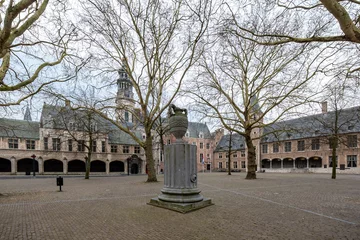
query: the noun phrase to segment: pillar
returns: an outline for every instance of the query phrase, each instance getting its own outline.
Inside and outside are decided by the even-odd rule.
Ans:
[[[270,169],[272,169],[272,160],[270,160]]]
[[[296,167],[295,163],[295,159],[293,159],[293,169],[297,168]]]
[[[63,162],[63,173],[66,174],[68,173],[68,162],[69,161],[65,160]]]
[[[126,159],[124,162],[124,173],[127,174],[128,174],[128,162]]]
[[[42,174],[44,173],[44,165],[42,160],[38,158],[37,160],[39,169],[39,172],[37,173]]]
[[[281,169],[283,169],[283,159],[281,159]]]
[[[12,158],[10,159],[11,163],[11,174],[16,174],[17,170],[17,163],[15,158]]]
[[[108,160],[105,162],[106,166],[106,174],[109,175],[110,173],[110,163]]]
[[[306,159],[307,163],[307,168],[309,168],[309,158]]]

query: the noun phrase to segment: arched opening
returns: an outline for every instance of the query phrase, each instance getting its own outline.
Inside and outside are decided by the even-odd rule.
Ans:
[[[38,164],[37,160],[34,160],[34,170],[33,167],[33,159],[29,158],[25,158],[17,161],[17,172],[33,172],[35,169],[35,172],[38,172],[39,170]]]
[[[139,173],[139,169],[138,164],[134,163],[131,165],[131,174],[138,174]]]
[[[272,160],[272,168],[276,168],[280,169],[281,167],[281,159],[277,158],[273,159]]]
[[[53,159],[48,160],[44,161],[44,172],[63,172],[63,162],[59,160]]]
[[[261,168],[270,168],[270,160],[268,159],[262,159],[261,164]]]
[[[121,161],[114,161],[110,163],[110,172],[124,172],[124,163]]]
[[[73,160],[68,162],[68,172],[85,172],[85,162],[80,160]]]
[[[287,158],[283,159],[283,168],[293,168],[293,159],[291,158]]]
[[[0,159],[0,172],[11,172],[11,161],[7,159],[1,158]]]
[[[310,157],[309,160],[309,167],[312,168],[321,168],[322,166],[322,159],[321,157],[313,156],[315,157]]]
[[[95,161],[91,161],[90,170],[90,172],[106,172],[106,166],[105,162],[98,160],[93,160]]]
[[[295,168],[299,168],[299,169],[303,168],[307,168],[307,163],[306,158],[303,157],[299,157],[295,159]]]

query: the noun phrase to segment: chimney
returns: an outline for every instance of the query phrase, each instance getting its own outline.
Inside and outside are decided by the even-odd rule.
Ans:
[[[325,101],[321,103],[322,114],[323,113],[327,113],[327,102]]]
[[[70,107],[70,100],[66,99],[65,102],[65,106]]]

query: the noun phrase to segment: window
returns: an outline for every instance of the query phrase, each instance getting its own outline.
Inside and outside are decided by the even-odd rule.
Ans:
[[[245,161],[241,161],[241,168],[246,168],[246,166]]]
[[[347,144],[349,148],[356,148],[357,146],[357,135],[348,135],[347,138]]]
[[[237,161],[234,161],[233,164],[233,168],[236,169],[238,168]]]
[[[85,146],[85,141],[83,140],[78,140],[78,151],[80,152],[84,152],[85,149],[84,144]]]
[[[222,153],[219,153],[219,158],[222,158]]]
[[[58,138],[52,138],[52,146],[54,151],[60,151],[60,147],[61,147],[60,143],[60,139]]]
[[[332,167],[332,156],[329,156],[329,167]],[[336,167],[338,167],[338,158],[336,155]]]
[[[235,158],[237,158],[237,153],[234,153],[233,156]]]
[[[189,132],[187,131],[185,135],[185,137],[189,137]]]
[[[106,148],[105,141],[102,141],[102,152],[106,152]]]
[[[97,150],[97,142],[95,139],[92,144],[92,152],[96,152]]]
[[[140,146],[134,146],[134,153],[136,154],[140,154]]]
[[[123,146],[123,153],[129,153],[129,146]]]
[[[291,142],[285,142],[285,152],[291,152]]]
[[[73,151],[73,145],[72,147],[73,142],[72,139],[68,139],[68,151]]]
[[[117,145],[111,145],[111,152],[113,153],[117,153]]]
[[[169,145],[171,143],[170,139],[168,139],[167,144]]]
[[[320,139],[312,139],[312,144],[311,142],[312,148],[312,150],[319,150],[320,148]]]
[[[303,140],[301,140],[297,142],[297,150],[300,151],[304,151],[305,149],[305,141]]]
[[[200,153],[199,157],[200,155],[200,163],[203,163],[204,160],[203,153]]]
[[[206,149],[210,149],[210,143],[206,143]]]
[[[8,145],[10,149],[18,149],[18,139],[8,139]]]
[[[163,151],[161,149],[160,154],[160,160],[162,163],[163,159]]]
[[[357,167],[357,155],[348,155],[347,158],[347,167]]]
[[[196,142],[193,142],[192,145],[196,145]]]
[[[44,137],[44,150],[48,150],[48,138],[46,137]]]
[[[200,145],[200,149],[203,149],[203,143],[201,141]]]
[[[125,111],[125,121],[128,122],[129,120],[129,112],[127,111]]]
[[[267,153],[268,151],[268,145],[267,144],[263,144],[262,147],[262,153]]]
[[[222,166],[222,162],[219,162],[218,165],[218,166],[221,170]]]
[[[75,126],[74,122],[69,122],[69,130],[75,130]]]
[[[245,157],[245,151],[243,149],[241,152],[241,157]]]
[[[226,159],[230,158],[229,157],[229,154],[227,152],[226,154]]]
[[[96,132],[97,130],[97,123],[93,123],[91,124],[90,125],[90,131],[92,132]]]
[[[204,138],[204,136],[202,132],[199,133],[199,138]]]
[[[229,164],[227,160],[226,165],[226,169],[228,169],[229,165],[227,164]]]
[[[29,149],[35,149],[35,140],[26,140],[26,148]]]
[[[275,153],[279,152],[279,143],[274,143],[273,146],[273,153]]]

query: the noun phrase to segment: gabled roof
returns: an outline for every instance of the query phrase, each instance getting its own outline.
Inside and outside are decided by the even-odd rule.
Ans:
[[[242,136],[238,134],[232,134],[231,137],[231,150],[244,150],[246,145],[245,142],[245,138]],[[230,140],[230,134],[227,134],[222,137],[215,149],[214,152],[218,152],[225,151],[229,150]]]
[[[188,122],[188,129],[187,131],[189,135],[187,136],[190,138],[200,138],[200,133],[202,133],[203,134],[203,138],[212,138],[211,134],[207,125],[203,123],[197,122]]]
[[[303,117],[275,123],[265,127],[263,130],[263,136],[261,142],[272,142],[297,139],[317,137],[323,136],[327,136],[331,135],[334,131],[335,122],[336,114],[338,117],[338,125],[339,134],[343,134],[360,132],[360,106],[346,109],[338,110],[337,115],[335,111]]]
[[[39,139],[39,122],[28,121],[24,120],[20,120],[10,119],[0,118],[0,136],[3,137],[17,138],[34,139]]]

